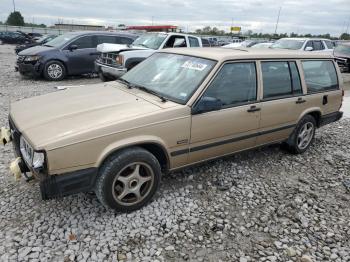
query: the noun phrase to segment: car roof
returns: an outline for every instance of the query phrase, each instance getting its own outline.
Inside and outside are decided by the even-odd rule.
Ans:
[[[198,57],[220,61],[228,60],[263,59],[324,59],[328,59],[332,58],[332,55],[327,53],[326,54],[322,53],[310,52],[299,51],[280,49],[262,49],[240,48],[227,48],[217,47],[219,48],[207,47],[209,48],[203,47],[205,48],[180,48],[166,49],[159,52],[170,53],[185,55]]]
[[[292,38],[286,37],[288,38],[282,38],[279,40],[300,40],[298,41],[303,40],[303,41],[310,40],[316,40],[331,41],[331,40],[323,38],[305,38],[299,37],[301,38],[296,37]]]
[[[101,31],[77,31],[73,32],[69,32],[65,34],[67,34],[75,36],[88,35],[108,35],[125,36],[134,37],[132,38],[139,37],[135,34],[124,32],[119,32]]]
[[[173,32],[166,32],[158,31],[160,32],[154,31],[156,32],[147,32],[143,34],[158,34],[173,35],[188,36],[199,37],[194,35],[181,33]]]

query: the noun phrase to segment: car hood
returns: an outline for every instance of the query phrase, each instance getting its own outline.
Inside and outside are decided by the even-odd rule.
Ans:
[[[117,52],[123,50],[123,51],[137,49],[137,50],[141,49],[148,49],[148,48],[137,46],[131,46],[120,44],[114,44],[105,43],[97,45],[97,51],[104,53],[109,52]]]
[[[39,46],[41,45],[37,46],[31,47],[20,52],[19,51],[19,55],[39,55],[43,53],[48,51],[55,50],[56,48],[45,46]]]
[[[49,149],[60,144],[62,141],[74,140],[74,136],[79,135],[79,138],[83,137],[89,132],[96,136],[98,129],[104,126],[121,123],[162,109],[161,107],[139,95],[131,93],[124,87],[117,83],[111,84],[99,84],[72,88],[67,90],[54,92],[49,94],[21,100],[12,104],[10,111],[10,117],[18,129],[29,141],[36,149]]]

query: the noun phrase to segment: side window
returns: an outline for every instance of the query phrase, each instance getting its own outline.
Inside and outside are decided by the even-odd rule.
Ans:
[[[307,85],[308,93],[320,92],[325,91],[339,89],[338,78],[333,62],[324,60],[325,61],[303,61],[302,64],[304,72],[306,84]]]
[[[83,36],[76,40],[71,43],[70,46],[73,45],[77,45],[78,47],[78,49],[90,48],[94,48],[96,47],[95,43],[94,45],[93,36]]]
[[[302,94],[302,89],[300,76],[295,62],[289,62],[290,71],[292,78],[291,77],[292,81],[293,94]]]
[[[326,45],[328,49],[334,49],[334,43],[331,41],[327,41],[329,40],[323,42],[326,44]]]
[[[188,37],[189,41],[190,47],[198,47],[200,46],[199,43],[198,39],[194,37]]]
[[[210,47],[210,44],[208,40],[204,38],[200,39],[202,40],[202,43],[203,47]]]
[[[116,43],[115,36],[110,36],[98,35],[97,38],[97,42],[98,44],[109,43]]]
[[[117,35],[116,40],[114,43],[121,44],[127,44],[127,45],[132,43],[134,40],[130,38],[126,37],[122,37],[118,36]]]
[[[225,64],[221,69],[213,81],[205,92],[203,96],[213,97],[221,100],[223,107],[228,107],[248,103],[257,100],[257,85],[256,68],[254,62],[244,62],[242,63],[237,63]]]
[[[164,48],[182,47],[187,47],[186,40],[184,36],[174,35],[173,35],[170,37],[169,38],[164,46]]]
[[[289,62],[261,62],[262,73],[263,79],[263,98],[266,99],[276,98],[294,95],[295,94],[301,94],[302,90],[299,73],[295,62]]]
[[[313,41],[314,49],[315,50],[324,50],[325,49],[322,42],[320,41]]]
[[[313,41],[308,41],[306,44],[304,49],[308,48],[306,47],[310,47],[314,48],[313,45]]]

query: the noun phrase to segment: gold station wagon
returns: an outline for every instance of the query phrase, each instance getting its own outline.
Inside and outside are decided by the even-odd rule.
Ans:
[[[157,52],[116,81],[69,89],[12,103],[9,118],[10,131],[3,128],[1,133],[3,142],[13,139],[14,148],[18,158],[11,165],[12,172],[17,176],[21,173],[32,172],[40,181],[42,198],[47,199],[93,190],[104,207],[126,212],[138,209],[150,201],[160,185],[161,174],[218,157],[272,143],[284,143],[292,153],[303,153],[310,145],[314,137],[316,128],[338,120],[343,116],[340,110],[343,94],[341,73],[331,56],[306,52],[250,49],[188,48]]]

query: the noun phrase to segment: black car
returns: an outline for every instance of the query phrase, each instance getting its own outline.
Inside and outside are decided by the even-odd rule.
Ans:
[[[0,32],[0,44],[18,44],[29,43],[33,42],[33,41],[30,36],[27,35],[21,32],[11,32],[7,31],[5,32]]]
[[[72,32],[59,36],[52,40],[41,46],[35,46],[19,52],[15,69],[22,74],[30,75],[36,77],[44,76],[48,80],[54,80],[56,81],[64,79],[68,75],[78,75],[95,72],[94,62],[98,56],[96,46],[103,43],[124,44],[130,44],[138,37],[136,35],[128,33],[100,32]]]
[[[19,52],[29,48],[32,47],[46,44],[48,42],[57,37],[57,35],[46,35],[39,38],[39,39],[32,42],[30,42],[18,45],[15,48],[15,53],[18,54]]]

